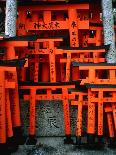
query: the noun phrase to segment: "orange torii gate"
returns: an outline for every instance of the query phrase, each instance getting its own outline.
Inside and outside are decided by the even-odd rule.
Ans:
[[[91,48],[92,47],[85,47],[81,48],[81,47],[76,48],[64,47],[55,47],[55,42],[58,41],[62,41],[62,39],[58,38],[47,38],[43,39],[39,38],[36,42],[33,43],[33,48],[25,50],[26,53],[30,55],[33,54],[37,59],[37,64],[43,61],[44,63],[44,61],[49,63],[50,61],[50,68],[48,65],[47,67],[50,73],[50,81],[53,82],[57,81],[59,79],[57,78],[56,80],[56,73],[60,74],[57,72],[57,66],[61,66],[59,72],[60,70],[61,74],[60,81],[69,81],[71,76],[70,77],[71,72],[70,69],[71,63],[72,61],[83,62],[95,62],[93,63],[104,62],[105,60],[104,56],[105,51],[110,47],[108,46],[95,46]],[[37,67],[35,67],[36,69],[34,75],[36,75],[36,78],[33,79],[35,80],[33,81],[38,82],[38,76],[39,64],[37,69]],[[48,47],[44,48],[38,48],[40,47],[39,44],[41,42],[45,43],[48,42]],[[32,62],[36,64],[35,58],[33,59],[31,59],[30,62]],[[41,57],[40,59],[38,55],[43,55],[42,59]],[[58,64],[56,66],[55,62],[57,62],[58,60]],[[49,57],[49,59],[46,58],[47,54]],[[66,66],[66,69],[62,69],[65,68],[62,66]],[[47,76],[46,74],[47,77],[49,73],[47,72],[46,72]],[[52,46],[49,45],[51,42]],[[99,56],[98,58],[98,54],[99,52]],[[72,70],[74,69],[73,67]],[[73,77],[75,76],[74,74]],[[58,75],[57,77],[59,77]],[[59,59],[56,59],[57,58]]]
[[[62,100],[63,102],[64,121],[64,127],[66,139],[63,141],[66,143],[72,143],[71,134],[70,119],[69,104],[69,100],[75,98],[75,95],[69,93],[68,90],[76,87],[74,86],[79,84],[78,80],[75,84],[75,82],[64,82],[46,83],[39,83],[21,82],[20,85],[20,90],[30,90],[30,94],[26,95],[25,95],[23,91],[24,100],[30,100],[30,115],[29,120],[30,118],[29,129],[29,139],[28,144],[34,143],[36,142],[35,137],[36,134],[35,129],[35,116],[36,108],[35,110],[36,100]],[[44,89],[46,90],[46,94],[39,94],[38,91],[39,90],[43,91],[41,90]],[[57,93],[57,89],[58,91],[60,88],[60,93]],[[54,89],[55,92],[56,90],[56,93],[52,93]]]
[[[42,58],[41,57],[39,58],[40,55],[43,55],[46,63],[47,61],[49,65],[46,66],[44,62],[43,64],[46,69],[47,66],[48,71],[47,70],[45,77],[46,75],[46,79],[49,79],[49,75],[48,75],[49,73],[48,72],[50,72],[50,82],[56,82],[56,63],[55,65],[56,59],[56,55],[62,54],[58,51],[58,52],[55,51],[56,47],[55,46],[64,40],[63,39],[63,38],[58,37],[54,38],[55,37],[51,38],[47,37],[48,38],[41,38],[41,37],[37,39],[38,40],[34,42],[29,45],[33,47],[33,49],[28,49],[24,52],[27,52],[25,53],[31,55],[35,55],[35,56],[34,60],[33,58],[29,60],[30,63],[33,62],[35,66],[34,68],[34,82],[38,82],[38,78],[39,64]],[[43,49],[41,49],[41,43],[43,43]],[[46,59],[46,55],[48,55],[48,59]],[[31,72],[29,73],[33,75],[33,71]]]
[[[103,141],[104,132],[103,128],[104,130],[104,111],[106,112],[107,118],[108,124],[107,122],[109,132],[109,136],[110,142],[109,146],[116,146],[115,134],[116,128],[116,97],[115,99],[116,93],[116,85],[114,84],[86,84],[86,86],[88,89],[88,121],[87,132],[92,138],[92,134],[93,136],[92,141],[90,141],[91,145],[94,141],[95,136],[95,120],[96,116],[95,111],[96,104],[97,102],[98,114],[98,120],[97,125],[98,123],[98,129],[97,133],[99,138]],[[113,143],[114,141],[114,145]]]
[[[107,125],[109,132],[108,140],[109,142],[109,147],[115,147],[116,145],[115,130],[116,132],[116,97],[116,85],[114,84],[86,84],[86,89],[84,88],[84,91],[70,92],[72,93],[70,94],[76,95],[75,100],[72,100],[71,103],[72,106],[78,106],[77,120],[76,129],[76,145],[79,147],[83,146],[84,147],[89,147],[93,148],[98,147],[100,148],[104,146],[104,142],[105,132],[106,128],[104,128],[104,115],[106,112],[107,120]],[[87,141],[87,143],[83,143],[81,142],[82,134],[82,110],[84,106],[87,107],[88,107],[88,113],[87,132],[88,136]],[[96,143],[95,141],[95,138],[97,138],[98,139]],[[98,110],[97,109],[98,112],[96,114],[96,107]],[[88,89],[88,94],[85,90]],[[97,126],[96,123],[96,117],[97,119]],[[96,137],[96,133],[99,136],[97,137]]]
[[[11,116],[9,106],[9,104],[6,104],[6,108],[7,110],[5,115],[5,111],[5,89],[11,88],[15,88],[15,81],[9,81],[6,79],[5,78],[5,72],[10,72],[10,71],[14,72],[16,71],[16,67],[1,67],[0,65],[0,74],[1,72],[0,81],[1,84],[0,85],[1,86],[0,90],[1,94],[0,92],[1,96],[0,94],[1,98],[0,107],[0,144],[2,144],[6,143],[6,119],[7,117],[7,124],[8,122],[7,126],[8,124],[7,128],[9,128],[8,133],[8,137],[10,132],[10,135],[12,138],[13,134],[11,130],[13,129],[8,127],[12,124],[10,123],[11,121]]]
[[[10,88],[13,89],[15,88],[15,81],[8,81],[8,79],[6,79],[5,74],[6,72],[10,72],[10,71],[14,72],[16,71],[16,67],[6,67],[0,66],[0,74],[1,72],[0,81],[0,151],[2,152],[6,151],[7,147],[6,146],[7,138],[12,138],[13,136],[12,124],[11,115],[10,105],[8,89]]]
[[[83,116],[82,115],[83,111],[83,107],[88,105],[88,96],[87,98],[88,94],[87,92],[83,92],[82,90],[80,91],[75,91],[70,93],[73,95],[75,95],[75,100],[72,100],[71,103],[72,106],[76,106],[78,110],[77,112],[76,123],[76,129],[75,133],[76,137],[76,145],[80,146],[81,145],[81,141],[82,133],[83,132],[82,129],[82,124]]]
[[[9,74],[10,72],[15,73],[16,71],[16,67],[20,67],[24,66],[24,65],[26,61],[25,59],[17,60],[19,59],[15,59],[13,60],[0,60],[0,74],[1,72],[0,81],[0,101],[1,99],[0,106],[0,151],[4,151],[8,148],[6,147],[10,147],[10,151],[12,151],[16,149],[19,143],[19,141],[16,142],[16,140],[18,140],[13,130],[13,124],[12,120],[14,119],[13,116],[14,116],[13,113],[11,104],[11,94],[9,94],[9,90],[11,90],[15,89],[17,84],[16,83],[15,79]],[[20,143],[21,141],[22,136],[20,133]],[[15,120],[20,119],[20,118],[16,117]],[[5,146],[6,148],[6,149],[4,148]]]
[[[92,47],[75,48],[71,48],[65,47],[63,50],[63,54],[66,54],[66,59],[65,57],[60,59],[61,64],[62,63],[66,63],[66,71],[64,71],[66,76],[65,82],[66,81],[70,81],[71,77],[73,78],[71,79],[75,79],[78,80],[79,73],[79,69],[75,67],[72,66],[72,68],[71,68],[71,64],[73,61],[78,62],[95,62],[93,63],[105,62],[105,60],[104,56],[103,56],[105,52],[109,47],[110,46],[93,46],[95,47],[90,48]],[[72,74],[71,72],[72,70]],[[62,49],[61,50],[62,52]]]
[[[32,31],[34,31],[41,34],[42,33],[44,33],[44,36],[46,36],[46,31],[50,31],[50,33],[52,33],[51,30],[53,31],[57,31],[59,30],[64,31],[69,30],[70,36],[70,45],[73,47],[78,47],[79,45],[79,30],[89,30],[89,4],[69,4],[65,5],[61,4],[63,5],[47,5],[43,6],[41,5],[31,6],[25,5],[27,6],[19,6],[18,9],[19,14],[17,22],[17,34],[19,35],[32,34]]]
[[[99,46],[103,45],[103,39],[104,41],[103,36],[103,32],[102,34],[103,30],[103,24],[102,23],[90,22],[89,25],[90,26],[89,31],[85,32],[81,32],[83,33],[83,43],[82,41],[84,47],[85,46],[89,46],[94,45]],[[116,25],[114,25],[115,30],[116,29]],[[116,35],[115,36],[116,38]]]
[[[83,77],[80,76],[79,80],[80,78],[81,80],[81,84],[87,84],[85,83],[96,84],[107,84],[107,83],[111,84],[115,84],[116,82],[116,73],[115,75],[116,68],[116,64],[100,63],[96,64],[90,63],[80,63],[74,62],[71,64],[75,67],[79,66],[77,67],[79,67],[79,71],[85,76]],[[83,73],[87,72],[86,73],[86,74]],[[101,73],[102,70],[102,75]],[[105,75],[104,73],[105,71]]]
[[[31,41],[32,40],[36,40],[37,38],[37,36],[36,35],[30,36],[23,36],[8,38],[3,38],[0,42],[0,47],[4,47],[6,48],[6,52],[4,58],[5,56],[6,60],[9,60],[16,59],[17,57],[15,51],[16,53],[15,48],[18,47],[26,47],[28,46],[28,42],[27,40]],[[12,70],[9,74],[11,75],[14,80],[16,84],[16,85],[15,89],[11,90],[9,90],[9,94],[12,94],[11,102],[12,104],[11,103],[12,111],[12,115],[14,116],[12,116],[14,131],[15,134],[19,133],[20,131],[21,124],[20,115],[19,100],[18,85],[17,72],[12,72]]]
[[[90,30],[92,34],[90,35],[92,36],[87,39],[88,45],[94,44],[93,45],[99,46],[103,44],[103,33],[102,35],[103,28],[102,24],[94,23],[90,23]]]
[[[107,121],[109,133],[109,136],[107,136],[108,138],[108,147],[113,148],[115,148],[116,146],[115,129],[114,130],[115,127],[115,123],[114,125],[115,122],[114,121],[115,117],[114,119],[115,115],[114,117],[115,113],[115,107],[116,107],[115,103],[112,103],[112,105],[108,105],[105,107],[105,111],[107,114]]]

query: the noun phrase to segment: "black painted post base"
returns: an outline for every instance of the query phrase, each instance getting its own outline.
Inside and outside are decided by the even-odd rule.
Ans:
[[[97,141],[98,145],[97,146],[98,149],[103,149],[105,145],[104,141],[104,137],[102,136],[98,136]]]
[[[99,150],[104,148],[104,138],[102,136],[98,136],[97,138],[97,142],[96,139],[95,135],[93,135],[89,134],[88,136],[87,134],[87,143],[85,147],[85,148],[95,150]]]
[[[89,134],[87,136],[87,143],[90,144],[90,145],[95,143],[95,135]]]
[[[108,147],[111,148],[116,149],[116,138],[108,138]]]
[[[14,139],[17,144],[22,145],[26,142],[26,138],[27,137],[23,136],[23,132],[21,127],[16,127],[14,128],[13,129]]]
[[[15,137],[11,137],[7,139],[7,141],[6,146],[9,152],[11,153],[16,152],[18,148],[18,143],[17,145],[16,139],[13,138]]]
[[[73,139],[72,140],[71,135],[66,135],[64,140],[64,144],[74,144]]]
[[[6,143],[4,144],[0,144],[0,154],[3,155],[11,155],[11,152],[9,151],[7,146]]]
[[[97,148],[96,147],[98,146],[98,142],[96,145],[95,139],[95,135],[89,134],[87,136],[87,144],[84,145],[84,148],[92,150],[96,150]]]
[[[103,144],[104,144],[104,137],[102,136],[98,136],[97,139],[98,143]]]
[[[28,139],[26,143],[26,145],[36,145],[37,141],[36,137],[34,136],[36,135],[29,135]]]
[[[76,141],[75,145],[79,148],[82,146],[81,139],[81,137],[77,137],[76,135]]]
[[[76,137],[76,141],[75,145],[80,149],[83,148],[93,150],[91,149],[95,150],[99,150],[104,148],[104,137],[97,137],[96,139],[95,135],[86,135],[88,136],[83,138],[87,138],[87,141],[83,141],[82,143],[82,137]]]

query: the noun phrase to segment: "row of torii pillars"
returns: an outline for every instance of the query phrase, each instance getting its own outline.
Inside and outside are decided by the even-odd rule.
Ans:
[[[110,0],[102,0],[101,3],[102,7],[103,21],[104,38],[104,43],[105,45],[109,45],[110,43],[110,48],[108,53],[107,56],[107,62],[110,63],[116,63],[116,57],[115,40],[114,23],[113,14],[113,10],[112,1]],[[17,11],[17,0],[6,0],[6,10],[5,27],[5,35],[10,36],[8,37],[12,37],[16,36],[16,27]]]
[[[110,44],[110,49],[107,55],[107,62],[110,63],[116,63],[116,56],[115,39],[114,24],[113,11],[112,0],[101,0],[102,11],[103,17],[103,22],[104,38],[104,44],[106,45]],[[16,36],[16,26],[17,10],[17,0],[6,0],[6,10],[5,27],[5,35],[9,35],[7,36],[12,37]]]

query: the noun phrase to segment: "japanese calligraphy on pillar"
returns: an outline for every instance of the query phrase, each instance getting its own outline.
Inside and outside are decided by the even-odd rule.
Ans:
[[[30,98],[30,123],[29,134],[31,135],[35,135],[35,111],[36,101],[35,97],[36,93],[36,90],[35,89],[31,89]]]
[[[103,135],[103,91],[99,91],[99,97],[98,110],[98,135]]]
[[[90,103],[88,106],[88,133],[93,134],[94,134],[95,130],[95,103]]]
[[[50,49],[49,60],[50,58],[50,82],[56,82],[56,75],[55,62],[55,54],[53,49]]]
[[[25,24],[23,23],[19,23],[18,28],[20,29],[24,29],[25,31]]]
[[[70,71],[71,59],[71,53],[68,53],[67,56],[66,71],[66,81],[69,81],[70,79]]]
[[[77,136],[81,136],[82,132],[82,95],[79,100],[80,100],[79,103],[78,107],[77,120],[76,130],[76,134]]]
[[[65,133],[66,135],[70,135],[71,134],[71,130],[70,117],[69,103],[68,98],[68,90],[67,89],[63,89],[63,105],[64,119],[64,125]]]
[[[69,29],[70,37],[70,43],[71,47],[78,47],[79,46],[78,33],[77,17],[77,13],[75,9],[70,9],[69,12],[69,21],[70,25]]]
[[[49,30],[56,30],[60,28],[60,23],[56,21],[57,22],[50,21],[52,22],[47,23],[43,22],[34,23],[33,27],[34,27],[35,30],[39,29],[40,30],[46,30],[44,29]]]
[[[34,82],[38,82],[38,80],[39,76],[38,78],[39,70],[39,61],[37,62],[36,60],[34,68],[35,69],[34,72]],[[39,59],[39,58],[38,57],[38,59]]]
[[[95,103],[93,103],[91,102],[92,94],[91,90],[88,90],[88,123],[87,127],[89,135],[90,134],[94,134],[95,132]]]

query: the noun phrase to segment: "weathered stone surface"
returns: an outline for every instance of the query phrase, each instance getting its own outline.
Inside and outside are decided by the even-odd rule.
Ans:
[[[102,7],[103,19],[104,35],[104,44],[106,45],[110,44],[110,50],[108,51],[107,58],[107,62],[110,63],[115,63],[116,61],[116,54],[115,43],[115,39],[114,24],[113,13],[112,0],[102,0]]]
[[[5,26],[5,13],[3,8],[0,8],[0,34],[4,32]]]
[[[17,0],[7,0],[6,3],[6,11],[5,26],[5,35],[9,35],[7,36],[12,37],[16,36],[16,26],[17,12]]]
[[[64,136],[64,126],[63,115],[63,111],[62,102],[60,101],[41,101],[36,103],[36,136]],[[29,102],[27,102],[21,101],[21,109],[22,125],[24,130],[24,134],[27,135],[28,135],[29,119]],[[77,107],[75,106],[71,106],[70,109],[70,115],[71,125],[72,135],[75,135],[76,120],[77,112]],[[86,128],[87,116],[87,112],[85,109],[83,112],[83,129],[85,132]]]
[[[63,129],[63,117],[62,106],[61,102],[57,101],[56,102],[50,101],[41,101],[39,105],[38,103],[36,117],[37,122],[36,120],[37,128],[36,127],[37,132],[37,135],[46,136],[62,135],[64,134]]]

